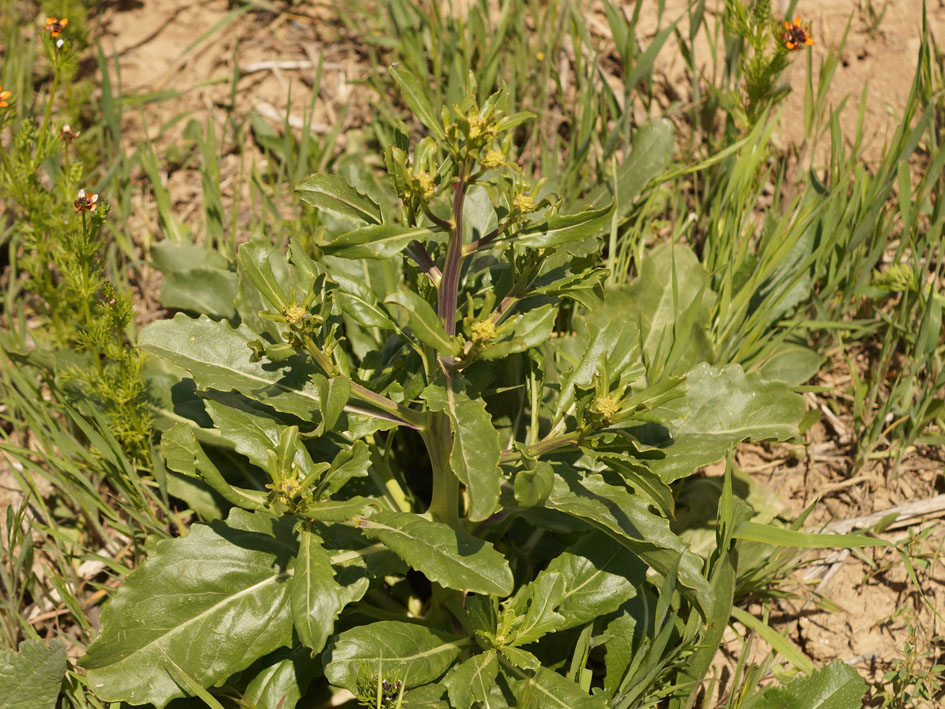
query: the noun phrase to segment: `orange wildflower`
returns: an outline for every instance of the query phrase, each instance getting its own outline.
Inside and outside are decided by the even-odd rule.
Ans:
[[[76,213],[84,211],[93,211],[96,209],[99,197],[98,194],[94,194],[87,196],[84,189],[80,189],[74,202],[74,209]]]
[[[809,26],[801,24],[801,19],[798,15],[794,20],[792,25],[788,20],[784,21],[785,31],[781,35],[787,49],[792,51],[798,49],[802,46],[809,46],[814,44],[814,41],[810,34]]]
[[[5,108],[9,106],[8,99],[10,99],[13,93],[9,90],[3,90],[2,86],[0,86],[0,108]]]
[[[68,18],[64,18],[58,19],[54,17],[46,17],[46,25],[43,29],[45,31],[49,31],[52,37],[58,37],[64,30],[68,22]]]

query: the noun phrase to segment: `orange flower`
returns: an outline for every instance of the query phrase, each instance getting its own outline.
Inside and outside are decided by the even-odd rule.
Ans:
[[[68,123],[61,128],[60,133],[60,139],[65,143],[70,143],[76,138],[80,135],[80,131],[74,131]]]
[[[46,17],[46,25],[43,29],[50,32],[52,37],[58,37],[64,30],[68,22],[68,18],[64,18],[58,19],[54,17]]]
[[[12,92],[9,90],[3,90],[2,86],[0,86],[0,108],[5,108],[9,106],[8,100],[12,96]]]
[[[96,209],[98,201],[98,194],[94,194],[87,196],[84,189],[80,189],[74,202],[74,209],[76,213],[84,211],[93,211]]]
[[[809,46],[815,44],[810,34],[809,26],[802,25],[800,16],[796,16],[792,25],[788,20],[784,20],[785,32],[781,33],[781,36],[786,48],[792,51],[798,49],[802,46]]]

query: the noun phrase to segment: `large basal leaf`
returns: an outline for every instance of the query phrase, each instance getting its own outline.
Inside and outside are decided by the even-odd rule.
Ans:
[[[645,255],[640,265],[640,275],[629,288],[606,293],[604,308],[612,308],[640,326],[642,347],[649,364],[668,355],[671,345],[676,347],[676,371],[684,371],[702,361],[713,361],[712,348],[708,332],[715,295],[708,287],[709,275],[690,248],[675,244],[661,244]]]
[[[520,707],[540,707],[544,709],[604,709],[609,706],[607,699],[604,695],[590,696],[576,683],[549,669],[541,667],[532,676],[511,683]]]
[[[353,628],[338,635],[323,655],[325,675],[331,684],[357,692],[359,683],[370,685],[378,675],[401,679],[408,688],[433,682],[445,672],[459,656],[468,639],[417,624],[395,621],[381,621]]]
[[[798,435],[798,426],[804,414],[803,399],[782,382],[766,381],[757,374],[746,375],[740,365],[734,364],[719,368],[702,363],[687,374],[687,391],[688,415],[668,424],[668,432],[672,439],[671,446],[664,440],[666,455],[663,459],[648,461],[648,466],[666,482],[690,475],[698,468],[719,461],[732,445],[744,440],[787,439]],[[659,445],[659,440],[652,438],[643,442]]]
[[[514,244],[530,248],[548,248],[582,240],[590,236],[599,235],[605,231],[611,217],[612,205],[598,209],[591,209],[571,215],[557,215],[545,220],[528,226],[514,237]]]
[[[290,519],[281,522],[269,515],[234,509],[226,522],[193,525],[186,537],[160,542],[152,556],[127,577],[125,586],[107,603],[102,612],[100,634],[79,663],[86,668],[89,686],[102,700],[113,702],[124,701],[134,705],[150,703],[163,708],[171,699],[185,694],[179,682],[180,668],[202,687],[209,687],[292,640],[292,618],[290,609],[287,566],[296,549]]]
[[[165,241],[153,246],[151,251],[152,265],[163,273],[160,302],[164,307],[191,311],[196,313],[231,319],[236,315],[235,302],[237,291],[237,276],[225,259],[217,253],[191,243],[176,243]]]
[[[681,539],[671,531],[668,520],[651,513],[647,502],[628,493],[625,488],[606,484],[599,475],[589,475],[581,479],[569,469],[558,468],[553,490],[545,502],[545,506],[583,520],[611,536],[631,551],[647,564],[663,574],[677,573],[681,584],[692,591],[703,610],[710,608],[712,603],[712,592],[701,571],[703,561],[690,551]]]
[[[246,396],[266,404],[279,411],[293,414],[305,420],[318,421],[320,406],[317,391],[310,378],[318,370],[304,358],[292,357],[277,363],[250,360],[251,352],[248,344],[257,338],[250,329],[243,325],[233,329],[225,322],[214,321],[204,316],[195,320],[179,313],[173,319],[154,322],[139,333],[139,344],[143,349],[168,359],[191,373],[199,389],[235,390]]]
[[[448,689],[451,706],[457,709],[469,709],[476,702],[484,702],[494,686],[498,672],[499,664],[497,655],[494,649],[486,652],[474,655],[452,669],[442,682]]]
[[[235,505],[248,509],[265,509],[267,495],[263,491],[238,487],[229,483],[206,454],[195,436],[193,427],[183,424],[178,424],[164,432],[161,441],[161,450],[168,468],[181,474],[202,480],[225,500]]]
[[[39,639],[21,641],[18,653],[8,649],[0,652],[0,709],[53,709],[56,705],[61,685],[66,673],[67,665],[66,648],[61,641],[54,641],[49,648]]]
[[[639,128],[633,136],[632,150],[627,158],[618,169],[616,190],[612,181],[607,182],[591,192],[586,200],[597,206],[603,206],[615,200],[618,218],[622,219],[627,216],[636,199],[649,182],[664,171],[671,160],[674,147],[674,130],[672,122],[666,119],[660,119]]]
[[[314,652],[320,652],[333,631],[335,619],[346,605],[361,598],[367,590],[370,581],[366,575],[355,578],[347,585],[341,585],[336,578],[329,553],[322,547],[320,538],[311,531],[306,530],[301,533],[299,551],[293,568],[294,574],[289,582],[290,600],[294,625],[301,641]]]
[[[274,654],[271,664],[259,671],[246,687],[243,697],[250,705],[261,708],[276,707],[283,709],[291,709],[296,706],[316,675],[318,666],[311,658],[311,651],[302,645],[289,651],[281,650]]]
[[[499,498],[501,471],[499,465],[501,447],[498,434],[483,401],[470,399],[464,392],[455,390],[459,382],[458,376],[452,386],[431,385],[421,394],[433,411],[445,411],[451,420],[453,435],[450,463],[453,472],[466,487],[469,497],[468,518],[475,522],[485,520],[494,512]]]
[[[854,669],[842,661],[837,660],[805,676],[794,677],[786,686],[767,689],[758,700],[746,702],[745,709],[859,709],[867,689],[865,681]]]
[[[513,589],[514,580],[507,559],[489,543],[444,524],[428,520],[415,514],[395,512],[381,512],[361,521],[361,530],[365,537],[382,542],[413,568],[425,574],[427,578],[448,588],[477,593],[507,596]]]
[[[301,181],[296,188],[299,198],[307,204],[328,213],[337,218],[369,224],[380,224],[382,220],[379,205],[369,197],[355,188],[341,175],[315,174]]]
[[[550,573],[559,573],[565,580],[563,591],[555,610],[564,618],[559,630],[584,624],[615,610],[627,600],[636,595],[636,586],[644,583],[646,568],[625,547],[610,537],[602,534],[589,534],[576,544],[551,561],[548,566],[538,577]]]
[[[388,224],[367,226],[344,234],[327,243],[319,244],[319,248],[326,253],[348,259],[385,259],[395,257],[412,241],[428,239],[434,233],[425,227],[412,227]]]

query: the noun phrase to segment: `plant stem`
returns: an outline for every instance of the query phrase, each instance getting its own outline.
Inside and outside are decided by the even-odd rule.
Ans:
[[[456,316],[459,279],[463,253],[462,234],[462,214],[466,188],[466,162],[460,166],[453,204],[453,230],[450,234],[446,260],[438,295],[438,315],[448,336],[452,337],[456,331]]]
[[[428,417],[425,413],[411,409],[371,390],[351,380],[350,385],[351,396],[363,402],[368,403],[406,425],[422,431],[428,426]],[[310,337],[305,337],[304,344],[306,349],[327,377],[338,376],[333,361],[316,344]]]
[[[537,456],[565,446],[574,445],[581,439],[582,434],[578,432],[572,432],[564,435],[544,439],[528,447],[528,456]],[[513,449],[509,449],[501,452],[500,462],[511,462],[521,458],[521,453],[517,450]]]
[[[413,241],[408,245],[407,250],[408,255],[413,259],[428,276],[434,287],[438,287],[442,280],[442,274],[431,258],[424,244],[418,241]]]
[[[452,446],[452,432],[449,418],[444,413],[435,413],[431,419],[429,429],[421,433],[431,461],[433,492],[428,512],[434,520],[445,523],[456,529],[462,528],[459,516],[459,481],[452,472],[449,459]]]

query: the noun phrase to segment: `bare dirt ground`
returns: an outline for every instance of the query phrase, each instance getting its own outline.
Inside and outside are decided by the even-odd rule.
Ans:
[[[165,0],[158,2],[127,0],[107,4],[99,16],[99,40],[107,54],[119,57],[122,92],[125,96],[173,89],[182,93],[176,98],[146,104],[126,114],[124,128],[132,146],[150,138],[163,165],[163,151],[180,139],[187,121],[169,122],[182,114],[202,124],[211,119],[225,144],[220,168],[224,184],[236,184],[242,155],[255,155],[254,148],[227,149],[227,111],[242,119],[255,107],[280,131],[282,115],[302,116],[311,96],[316,64],[322,62],[323,76],[311,119],[315,132],[325,132],[341,120],[345,131],[362,127],[370,109],[370,94],[356,84],[370,69],[363,52],[339,20],[333,2],[306,2],[282,12],[237,14],[222,0]],[[941,627],[932,608],[945,612],[940,530],[932,520],[885,536],[926,535],[915,544],[917,558],[928,567],[917,569],[926,596],[923,600],[893,552],[867,552],[841,558],[815,584],[831,610],[821,610],[809,592],[775,606],[775,622],[817,663],[843,658],[874,682],[902,656],[907,641],[937,657],[941,648]],[[942,450],[917,448],[894,467],[880,458],[857,471],[852,461],[852,420],[848,413],[826,416],[810,431],[806,446],[786,447],[752,446],[742,450],[737,462],[755,481],[778,495],[789,518],[819,499],[808,524],[826,524],[943,493]],[[852,134],[863,86],[869,86],[865,121],[872,139],[866,159],[878,158],[905,102],[919,44],[922,0],[889,0],[881,24],[871,25],[868,0],[800,1],[796,12],[810,21],[815,42],[811,56],[815,70],[831,48],[839,47],[849,22],[850,27],[830,94],[833,106],[849,95],[843,122]],[[164,173],[177,212],[200,233],[201,184],[198,172],[185,166]],[[780,139],[785,146],[802,140],[805,63],[797,60],[786,75],[794,88],[783,112]],[[667,45],[656,67],[661,80],[684,98],[688,95],[681,58]],[[140,195],[140,241],[161,239],[156,213],[148,194]],[[945,38],[945,2],[928,0],[931,28],[937,39]],[[842,387],[851,374],[839,358],[817,383]],[[642,43],[656,31],[655,2],[646,3]],[[154,308],[154,288],[142,288],[144,318]],[[687,4],[682,0],[668,0],[666,17],[675,17]],[[243,72],[232,94],[230,83],[235,59]],[[725,650],[737,658],[739,641],[732,632]],[[248,194],[230,194],[229,200],[249,199]],[[811,396],[811,407],[824,403]]]

